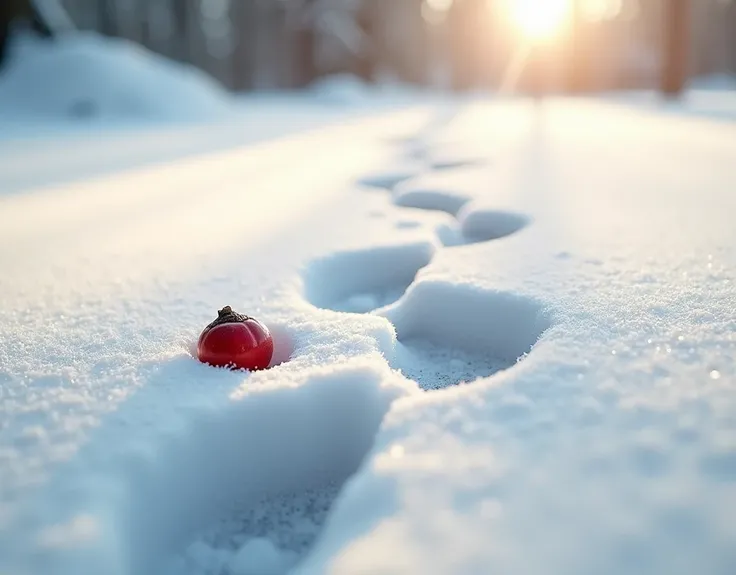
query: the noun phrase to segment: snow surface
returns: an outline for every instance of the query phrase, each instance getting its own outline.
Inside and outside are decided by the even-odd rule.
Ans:
[[[17,192],[0,196],[0,569],[11,575],[408,574],[562,573],[731,574],[736,563],[736,348],[736,231],[736,136],[734,124],[602,101],[554,99],[544,103],[476,101],[448,107],[422,105],[257,143],[244,146],[103,175],[49,187],[4,165],[23,156],[1,157],[0,187]],[[271,369],[253,374],[209,368],[191,357],[199,330],[226,304],[264,320],[273,330],[277,353]],[[436,170],[454,141],[467,162]],[[462,206],[447,206],[447,197],[463,197]],[[412,190],[420,201],[396,202]],[[43,156],[36,155],[33,170],[43,172]]]
[[[347,124],[384,111],[419,106],[417,90],[398,85],[364,90],[362,98],[343,98],[345,92],[356,92],[360,85],[344,77],[328,78],[304,91],[288,93],[259,92],[233,96],[197,68],[170,61],[126,40],[105,38],[87,32],[63,35],[52,42],[24,34],[13,36],[9,61],[0,78],[0,193],[15,193],[31,186],[54,185],[136,168],[145,164],[156,165],[187,157],[228,150],[338,122]],[[420,101],[435,103],[438,95],[425,94]]]
[[[691,89],[687,90],[682,96],[674,100],[664,98],[657,92],[647,91],[619,92],[608,96],[610,100],[615,101],[621,104],[638,108],[647,107],[654,112],[678,116],[689,115],[721,121],[736,121],[736,99],[732,96],[736,90],[736,77],[728,76],[717,76],[693,80]]]
[[[10,60],[0,79],[0,109],[18,116],[46,117],[51,120],[70,118],[95,118],[123,120],[207,121],[224,120],[231,111],[230,96],[203,72],[191,66],[175,63],[126,40],[103,38],[91,33],[62,35],[54,42],[25,35],[20,36],[13,42]]]

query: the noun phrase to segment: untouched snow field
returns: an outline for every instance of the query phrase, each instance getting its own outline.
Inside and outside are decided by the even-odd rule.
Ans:
[[[60,158],[33,157],[33,174],[11,168],[24,154],[0,155],[0,201],[0,570],[10,575],[535,574],[731,574],[736,566],[736,227],[736,124],[595,100],[477,101],[447,106],[428,101],[339,123],[323,116],[324,127],[288,134],[292,121],[206,155],[160,157],[160,164],[73,178],[60,169],[56,186],[39,175],[62,158],[65,138],[56,134]],[[199,331],[227,304],[267,322],[277,342],[272,368],[251,374],[204,367],[191,356]],[[154,150],[149,131],[130,131],[123,137]],[[116,164],[121,148],[97,141],[100,156]]]

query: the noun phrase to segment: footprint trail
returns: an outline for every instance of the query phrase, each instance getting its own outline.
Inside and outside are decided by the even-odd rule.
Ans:
[[[199,426],[196,449],[184,448],[191,473],[188,483],[211,485],[210,470],[230,469],[232,480],[210,495],[194,498],[198,511],[192,511],[190,492],[181,489],[161,491],[172,507],[189,520],[180,526],[189,529],[188,545],[169,558],[160,573],[167,575],[283,575],[292,571],[310,551],[344,485],[366,457],[382,419],[396,396],[367,396],[376,386],[372,379],[386,377],[375,372],[333,373],[315,375],[324,389],[318,400],[334,403],[330,418],[319,418],[298,390],[290,390],[291,403],[276,402],[290,412],[277,419],[290,424],[274,433],[272,408],[267,419],[258,415],[261,404],[271,402],[268,396],[249,398],[239,406],[237,417],[209,422],[212,429]],[[450,175],[454,172],[486,161],[435,149],[414,137],[404,143],[413,151],[412,159],[356,180],[361,188],[389,191],[397,207],[444,212],[452,219],[437,227],[435,240],[337,252],[310,262],[302,272],[302,295],[312,306],[336,312],[379,315],[395,326],[396,344],[386,357],[388,365],[427,392],[469,383],[510,368],[527,355],[551,323],[540,303],[517,295],[448,282],[422,280],[420,271],[431,263],[438,250],[498,239],[522,230],[531,220],[524,214],[474,207],[470,196],[450,186],[422,187],[415,181],[428,170]],[[292,450],[290,455],[259,451],[250,439],[264,434],[275,433],[276,442]],[[274,365],[298,356],[296,343],[276,329],[280,353]],[[133,524],[147,519],[154,496],[160,486],[149,486],[139,503],[140,515],[133,514]],[[395,226],[408,230],[421,225],[415,214]],[[438,131],[451,119],[451,114],[432,128]],[[370,213],[375,218],[385,214]]]
[[[336,253],[312,262],[304,274],[304,297],[316,307],[348,313],[372,313],[386,317],[395,327],[398,342],[390,364],[427,391],[477,380],[511,367],[528,352],[549,325],[538,304],[514,295],[480,291],[471,286],[417,281],[419,272],[431,263],[436,251],[431,242]],[[444,212],[454,218],[454,225],[442,224],[436,228],[436,239],[446,248],[495,240],[518,232],[530,223],[530,218],[520,213],[476,207],[471,201],[471,194],[460,191],[453,184],[452,170],[474,164],[477,159],[448,155],[446,147],[437,157],[442,159],[432,163],[432,148],[415,141],[406,141],[413,155],[447,173],[441,178],[422,178],[421,174],[390,171],[369,176],[360,181],[391,191],[394,205],[404,208]]]

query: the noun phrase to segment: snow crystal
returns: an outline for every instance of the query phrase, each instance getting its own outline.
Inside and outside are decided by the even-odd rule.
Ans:
[[[287,493],[262,500],[249,507],[235,508],[206,529],[196,534],[191,545],[187,547],[182,555],[169,558],[163,568],[173,570],[183,563],[193,565],[190,569],[194,574],[217,575],[227,568],[228,575],[270,574],[279,575],[286,572],[311,546],[322,528],[328,512],[341,487],[334,484],[317,489],[310,489],[297,493]]]
[[[453,385],[472,382],[479,378],[487,377],[514,364],[493,357],[488,353],[469,353],[461,349],[443,346],[433,342],[421,339],[408,339],[401,342],[403,346],[397,350],[396,365],[400,365],[405,376],[418,382],[421,387],[427,390],[444,388]]]

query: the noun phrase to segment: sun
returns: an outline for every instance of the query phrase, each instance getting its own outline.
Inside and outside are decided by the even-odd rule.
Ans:
[[[570,0],[509,0],[508,4],[509,14],[513,23],[522,35],[531,41],[544,41],[549,40],[561,33],[570,16],[571,10]]]

